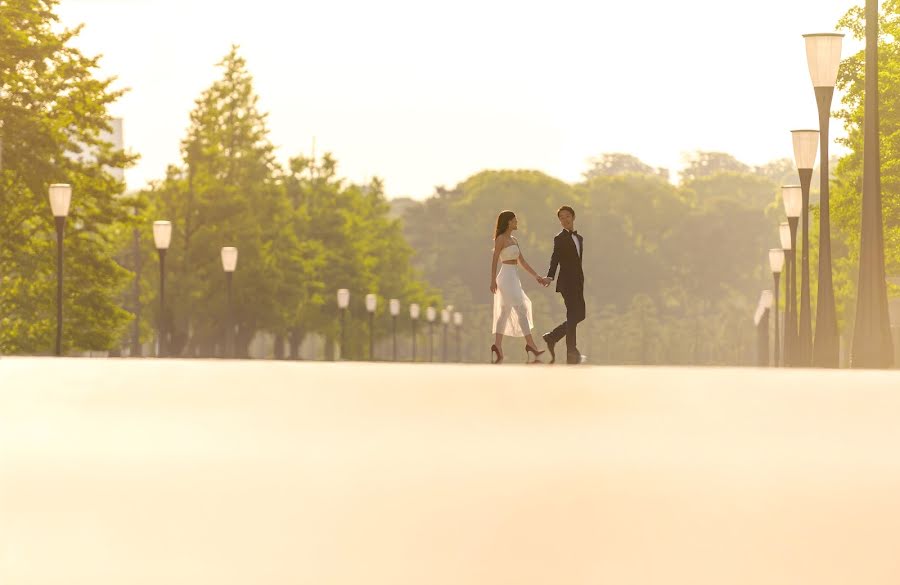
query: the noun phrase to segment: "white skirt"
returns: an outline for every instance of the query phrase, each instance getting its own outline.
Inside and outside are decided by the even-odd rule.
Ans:
[[[532,303],[523,290],[517,271],[517,265],[509,264],[502,264],[496,279],[498,287],[494,295],[493,312],[493,334],[499,333],[506,336],[519,337],[530,335],[533,326]]]

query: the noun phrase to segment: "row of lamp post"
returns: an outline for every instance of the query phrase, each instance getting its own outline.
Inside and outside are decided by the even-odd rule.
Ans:
[[[443,326],[443,361],[448,362],[448,329],[451,322],[456,329],[457,361],[461,361],[461,336],[460,332],[463,321],[463,315],[459,312],[454,312],[452,304],[441,311],[440,315]],[[350,299],[350,289],[337,289],[337,305],[340,312],[340,356],[343,360],[346,355],[346,315],[349,309]],[[365,296],[365,307],[368,314],[369,324],[369,361],[375,361],[375,315],[378,305],[377,294],[370,293]],[[393,298],[389,300],[388,306],[392,321],[392,360],[397,362],[397,321],[401,308],[400,299]],[[417,303],[410,303],[409,310],[412,331],[411,342],[412,362],[417,360],[417,327],[421,312],[421,306]],[[429,306],[424,313],[429,324],[429,335],[428,362],[434,362],[434,326],[438,316],[436,307]]]
[[[159,358],[167,355],[165,321],[165,296],[166,274],[165,264],[166,254],[171,243],[172,225],[170,221],[164,220],[153,221],[153,233],[154,243],[158,253],[160,273],[159,278],[159,313],[157,327],[157,346],[156,353]],[[227,310],[226,321],[225,357],[234,357],[232,302],[232,286],[233,274],[236,268],[238,253],[237,248],[228,246],[220,249],[221,260],[226,279]]]
[[[839,367],[840,347],[833,283],[830,226],[829,152],[829,130],[832,100],[841,58],[842,33],[820,33],[804,35],[808,66],[817,106],[819,130],[792,130],[793,151],[800,184],[782,187],[782,196],[788,221],[780,226],[781,249],[769,250],[769,260],[774,279],[775,336],[774,365],[781,365],[778,317],[779,277],[786,264],[787,270],[785,281],[784,366]],[[889,367],[894,359],[887,306],[880,179],[877,40],[878,34],[878,0],[865,0],[866,33],[862,216],[857,309],[851,357],[851,367]],[[809,256],[809,195],[817,147],[819,152],[820,178],[818,266],[815,336],[812,329]],[[796,303],[797,245],[801,248],[800,265],[800,296],[799,315]],[[801,242],[796,241],[799,222]]]

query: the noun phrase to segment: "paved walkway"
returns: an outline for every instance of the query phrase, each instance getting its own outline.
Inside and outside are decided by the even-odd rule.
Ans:
[[[590,585],[898,584],[900,570],[900,373],[713,369],[417,365],[22,358],[0,358],[0,583],[14,585],[288,585]]]

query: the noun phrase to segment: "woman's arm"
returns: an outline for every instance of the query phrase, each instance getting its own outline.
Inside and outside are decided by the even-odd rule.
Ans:
[[[505,236],[501,235],[495,238],[495,242],[492,256],[491,271],[491,280],[490,289],[492,293],[495,293],[497,289],[496,275],[497,271],[497,266],[500,253],[503,248],[503,242]]]

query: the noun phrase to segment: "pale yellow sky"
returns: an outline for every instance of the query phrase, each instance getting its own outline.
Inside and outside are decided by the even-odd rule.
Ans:
[[[176,162],[194,99],[219,75],[214,64],[237,42],[253,73],[280,159],[310,151],[314,136],[318,152],[333,151],[345,176],[358,182],[375,175],[385,179],[389,196],[427,197],[436,185],[450,186],[485,168],[535,168],[569,181],[578,180],[590,157],[605,152],[631,152],[650,164],[678,170],[684,153],[699,149],[728,151],[750,165],[791,155],[790,129],[818,125],[801,34],[829,31],[854,0],[716,0],[583,2],[578,0],[535,3],[492,0],[461,0],[454,3],[338,0],[291,3],[274,0],[62,0],[58,10],[65,25],[87,24],[78,44],[90,54],[103,53],[103,74],[119,76],[119,86],[132,88],[112,112],[124,118],[125,144],[143,158],[127,175],[130,189],[162,176],[166,165]],[[847,38],[844,56],[859,45]]]

